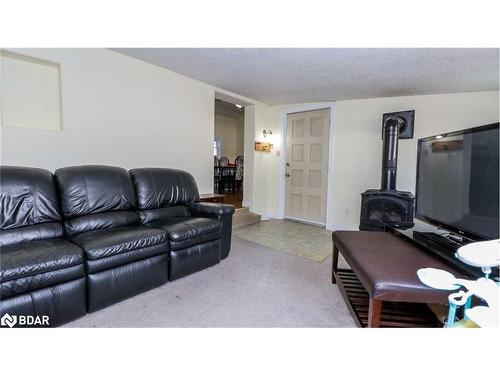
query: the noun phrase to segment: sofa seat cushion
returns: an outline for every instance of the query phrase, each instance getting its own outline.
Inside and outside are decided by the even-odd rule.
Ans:
[[[215,240],[221,238],[222,232],[222,222],[219,220],[210,218],[194,217],[178,217],[165,221],[159,221],[151,223],[150,225],[163,230],[167,232],[170,251],[173,250],[190,247],[197,244]]]
[[[166,233],[160,229],[134,226],[101,229],[82,233],[73,236],[68,239],[83,249],[88,273],[96,272],[107,269],[168,252],[168,247],[166,241]]]
[[[6,298],[69,281],[85,276],[82,250],[77,246],[68,241],[61,239],[49,239],[30,242],[26,242],[2,247],[1,252],[0,283],[0,298]]]

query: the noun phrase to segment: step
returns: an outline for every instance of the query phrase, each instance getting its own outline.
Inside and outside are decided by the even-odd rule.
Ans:
[[[235,209],[235,213],[234,215],[242,214],[243,213],[247,213],[249,212],[249,208],[247,207],[243,207]]]
[[[232,226],[233,230],[237,229],[258,223],[260,222],[261,218],[261,216],[247,211],[247,212],[236,213],[233,217],[233,222]]]

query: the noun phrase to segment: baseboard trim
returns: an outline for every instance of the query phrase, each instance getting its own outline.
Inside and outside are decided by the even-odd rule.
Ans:
[[[277,214],[276,212],[265,212],[261,213],[261,220],[264,221],[271,219],[280,219]]]
[[[334,224],[335,223],[330,223],[332,224],[327,224],[326,229],[332,231],[344,230],[348,230],[353,231],[351,230],[357,231],[360,229],[358,228],[346,227],[346,226]]]
[[[247,207],[251,209],[252,201],[242,201],[242,205],[243,207]]]
[[[284,219],[285,219],[296,222],[305,224],[312,225],[325,228],[326,227],[325,223],[316,222],[297,218],[285,216]]]

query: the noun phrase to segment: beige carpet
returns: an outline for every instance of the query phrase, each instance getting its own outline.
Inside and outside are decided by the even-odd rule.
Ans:
[[[281,251],[271,249],[233,236],[232,248],[228,257],[219,264],[149,291],[88,315],[66,325],[66,327],[355,327],[354,322],[340,293],[337,285],[332,285],[330,280],[331,258],[327,258],[324,262],[316,262]]]
[[[234,231],[233,235],[264,246],[283,251],[309,259],[320,263],[332,254],[332,241],[331,236],[332,232],[317,226],[309,225],[286,220],[270,220],[238,229]]]

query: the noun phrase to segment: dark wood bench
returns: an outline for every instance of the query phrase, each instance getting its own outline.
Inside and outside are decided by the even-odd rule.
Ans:
[[[416,273],[419,268],[432,267],[449,271],[457,276],[464,277],[456,271],[416,246],[393,234],[384,232],[342,231],[337,231],[332,234],[333,246],[332,283],[337,284],[351,311],[360,326],[375,327],[385,326],[400,327],[439,326],[440,324],[432,313],[427,309],[427,303],[440,304],[447,304],[447,298],[450,292],[432,289],[426,286],[419,281]],[[338,269],[339,252],[352,269]],[[383,309],[387,304],[387,312]]]

